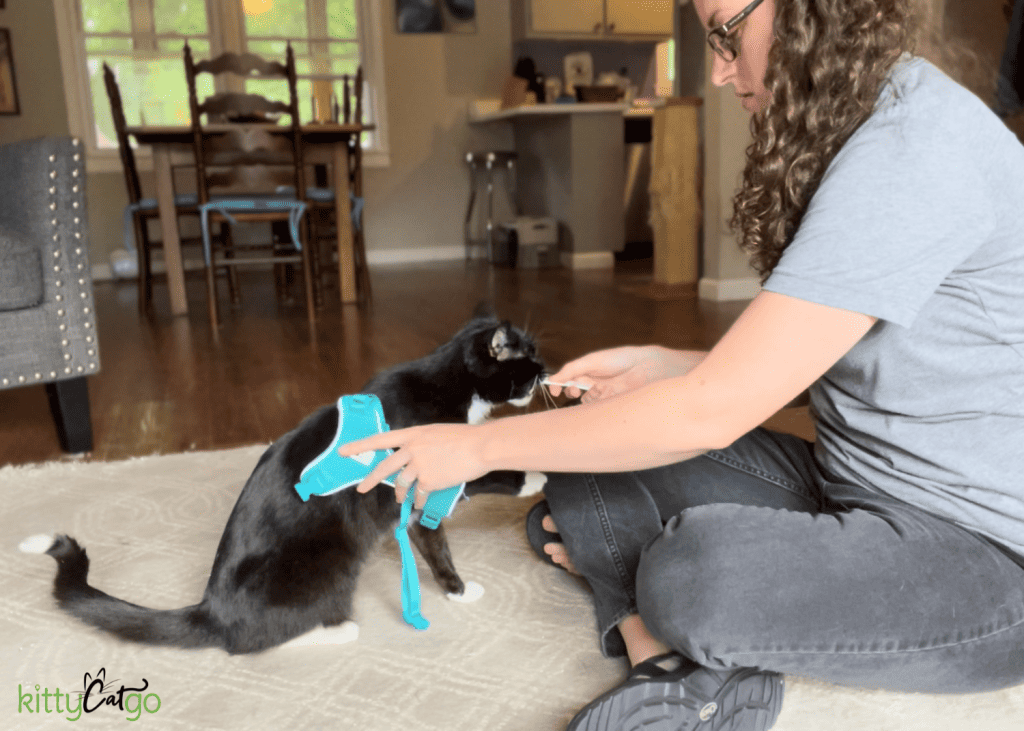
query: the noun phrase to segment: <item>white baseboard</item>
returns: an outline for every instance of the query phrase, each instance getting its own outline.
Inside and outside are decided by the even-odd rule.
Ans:
[[[367,252],[367,264],[380,266],[461,260],[465,258],[465,246],[440,246],[409,249],[396,249],[372,250]],[[614,254],[610,252],[599,252],[577,253],[563,252],[561,256],[563,265],[571,269],[612,269],[614,265]],[[113,272],[109,263],[92,265],[92,274],[94,281],[103,281],[113,279]],[[204,265],[202,259],[186,259],[184,263],[186,271],[202,270]],[[153,269],[155,273],[164,273],[166,269],[162,259],[153,259]]]
[[[382,266],[429,262],[462,260],[465,256],[465,248],[461,246],[439,246],[413,249],[398,249],[374,251],[367,252],[368,264]],[[94,282],[115,279],[110,263],[94,264],[91,269]],[[185,271],[201,271],[205,267],[202,259],[186,259],[184,265]],[[161,259],[155,257],[152,264],[154,273],[161,274],[166,272],[165,262]]]
[[[567,252],[561,252],[560,257],[562,265],[567,268],[574,270],[589,269],[610,269],[614,268],[615,259],[613,252],[585,252],[581,253]]]
[[[367,251],[367,264],[372,265],[382,265],[461,260],[465,258],[465,246],[440,246],[409,249],[396,249],[374,250]]]
[[[725,279],[701,278],[698,285],[698,295],[700,299],[719,301],[753,300],[761,290],[759,278],[749,277],[751,278]]]
[[[107,263],[101,264],[92,264],[91,269],[92,277],[94,281],[104,281],[115,279],[111,265]],[[202,259],[192,259],[186,258],[183,264],[186,271],[200,271],[204,269],[204,263]],[[158,258],[154,258],[152,262],[152,269],[155,274],[161,274],[166,273],[166,267],[164,261]],[[133,276],[129,279],[134,279],[137,277]]]

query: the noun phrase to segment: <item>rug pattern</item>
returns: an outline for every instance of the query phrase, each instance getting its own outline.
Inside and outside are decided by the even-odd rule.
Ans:
[[[432,625],[423,633],[401,621],[399,554],[394,540],[388,537],[364,569],[355,603],[360,640],[343,646],[272,650],[258,655],[233,657],[217,650],[183,651],[126,644],[89,629],[57,611],[49,594],[55,565],[49,557],[19,553],[16,546],[26,535],[67,531],[90,552],[92,584],[127,601],[157,608],[173,608],[198,602],[224,525],[240,489],[264,448],[256,446],[223,451],[151,457],[113,463],[57,463],[0,469],[0,527],[7,560],[0,562],[0,652],[0,729],[69,729],[64,694],[83,690],[85,673],[96,676],[103,667],[109,685],[137,687],[146,679],[145,710],[103,706],[77,719],[90,728],[120,728],[135,714],[149,729],[371,729],[375,731],[554,731],[564,728],[576,710],[625,676],[625,662],[600,656],[587,589],[582,582],[537,560],[526,543],[522,519],[534,501],[482,495],[463,504],[446,522],[454,560],[463,578],[480,582],[487,592],[475,605],[448,602],[419,559],[424,613]],[[969,697],[902,695],[840,688],[790,677],[778,731],[843,730],[939,731],[966,728],[999,731],[1024,728],[1024,688]],[[57,713],[55,699],[42,697],[60,688],[62,713]]]

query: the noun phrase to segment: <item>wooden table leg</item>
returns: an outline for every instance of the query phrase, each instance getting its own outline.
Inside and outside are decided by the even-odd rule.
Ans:
[[[166,267],[171,309],[172,315],[187,315],[188,309],[184,280],[184,274],[174,194],[174,189],[170,153],[170,148],[166,145],[156,143],[153,147],[153,156],[165,263]]]
[[[335,208],[340,289],[341,304],[354,303],[358,301],[354,261],[354,246],[351,215],[350,191],[348,173],[349,168],[347,142],[343,140],[333,144],[333,186],[335,193]]]

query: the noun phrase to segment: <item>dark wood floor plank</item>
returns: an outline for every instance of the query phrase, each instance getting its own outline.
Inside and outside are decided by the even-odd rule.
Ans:
[[[636,294],[637,286],[650,278],[643,266],[614,271],[510,270],[459,262],[373,269],[374,301],[365,307],[340,306],[336,289],[327,292],[315,333],[310,332],[301,296],[289,303],[276,301],[270,273],[243,273],[241,306],[233,307],[222,298],[222,327],[215,338],[207,320],[203,277],[189,276],[186,289],[192,314],[184,318],[169,315],[166,284],[156,282],[154,313],[138,316],[133,282],[100,282],[95,286],[102,371],[89,379],[95,445],[91,459],[110,460],[152,454],[215,449],[273,441],[318,406],[358,390],[378,369],[421,356],[448,339],[470,316],[478,301],[490,301],[500,315],[536,334],[549,368],[600,347],[657,342],[673,347],[710,348],[740,313],[744,303],[715,303],[698,300],[659,301]],[[33,463],[62,457],[42,386],[0,391],[0,465]]]

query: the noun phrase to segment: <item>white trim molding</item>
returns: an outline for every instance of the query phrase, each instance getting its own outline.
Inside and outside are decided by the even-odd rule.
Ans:
[[[760,280],[754,276],[749,278],[723,279],[700,278],[698,285],[698,298],[716,301],[729,301],[752,300],[761,292]]]
[[[560,256],[561,262],[563,266],[572,270],[597,269],[613,269],[615,261],[613,252],[584,252],[580,253],[570,252],[562,252]]]

